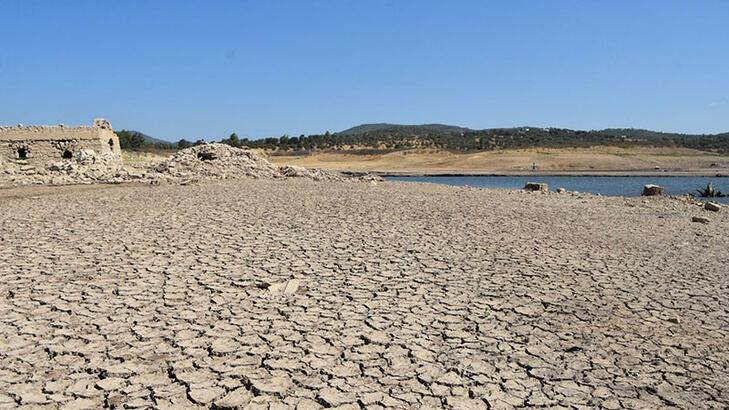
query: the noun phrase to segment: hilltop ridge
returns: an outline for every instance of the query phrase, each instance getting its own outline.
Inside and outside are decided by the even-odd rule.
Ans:
[[[473,129],[463,127],[443,124],[428,124],[412,125],[385,123],[372,123],[370,124],[361,124],[339,132],[335,133],[337,135],[356,135],[371,132],[395,132],[428,133],[460,133],[470,131]]]
[[[610,127],[602,129],[582,130],[575,130],[567,128],[551,127],[526,126],[505,127],[473,128],[444,124],[406,124],[384,123],[364,123],[333,134],[338,135],[359,135],[369,133],[392,133],[396,134],[409,133],[414,135],[425,134],[454,134],[472,132],[478,133],[491,132],[529,132],[533,130],[548,131],[571,131],[577,133],[598,133],[615,136],[622,136],[634,138],[657,139],[667,138],[712,136],[725,137],[729,136],[729,132],[709,134],[684,133],[665,131],[658,131],[641,128],[630,128]]]

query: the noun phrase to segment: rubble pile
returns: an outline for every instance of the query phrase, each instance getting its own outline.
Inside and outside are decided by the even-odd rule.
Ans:
[[[284,166],[278,167],[251,151],[218,143],[210,143],[196,146],[179,151],[166,160],[150,166],[150,170],[144,177],[175,183],[187,183],[191,181],[210,179],[267,178],[271,179],[290,178],[306,178],[318,181],[381,181],[380,177],[369,175],[347,176],[337,172],[319,169],[312,169],[295,166]]]
[[[72,157],[46,166],[33,165],[23,161],[10,161],[0,162],[0,186],[10,186],[39,184],[56,185],[137,182],[156,184],[167,183],[185,185],[195,181],[208,180],[250,178],[278,179],[285,178],[306,178],[318,181],[377,181],[382,179],[373,175],[346,176],[340,173],[318,169],[310,169],[294,166],[286,166],[278,167],[251,151],[217,143],[194,146],[177,152],[163,161],[125,166],[117,154],[98,154],[91,150],[81,150]]]
[[[199,145],[179,151],[167,159],[153,166],[153,170],[160,174],[162,178],[184,180],[192,178],[209,179],[260,178],[277,178],[281,176],[277,167],[250,151],[223,144],[214,143]]]
[[[312,169],[296,166],[287,165],[279,168],[280,173],[285,177],[290,177],[309,178],[317,181],[324,180],[340,180],[347,179],[342,174],[321,169],[312,168]]]

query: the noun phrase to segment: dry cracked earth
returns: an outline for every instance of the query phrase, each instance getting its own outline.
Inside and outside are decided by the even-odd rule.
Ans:
[[[570,408],[726,408],[729,404],[729,248],[729,212],[712,213],[672,198],[649,200],[517,193],[389,182],[377,184],[242,180],[187,186],[108,186],[10,189],[0,191],[0,408],[220,408],[303,409],[412,408],[501,409],[525,407]],[[697,215],[711,218],[707,225],[690,222]]]

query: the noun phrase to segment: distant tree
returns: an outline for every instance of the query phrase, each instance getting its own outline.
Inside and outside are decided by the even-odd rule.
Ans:
[[[185,139],[182,139],[177,142],[177,148],[179,149],[183,149],[188,148],[192,146],[192,143],[189,141]]]
[[[237,135],[236,133],[232,133],[229,138],[221,140],[220,142],[234,147],[239,147],[242,145],[241,141]]]
[[[193,146],[197,146],[206,144],[206,141],[202,139],[199,139],[193,143]]]
[[[290,143],[290,139],[288,135],[285,134],[279,138],[278,141],[278,146],[285,149],[286,148],[287,148]]]
[[[141,148],[145,143],[144,137],[141,133],[133,131],[122,130],[115,133],[119,139],[121,149],[136,150]]]

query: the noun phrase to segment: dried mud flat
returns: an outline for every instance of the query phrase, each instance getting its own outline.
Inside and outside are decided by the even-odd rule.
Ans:
[[[537,407],[570,408],[726,408],[729,403],[729,212],[712,213],[670,198],[649,200],[515,193],[404,183],[357,184],[302,180],[225,180],[205,185],[46,187],[0,190],[0,407],[59,408],[197,408],[488,408]],[[708,216],[711,224],[691,223],[691,216]]]

